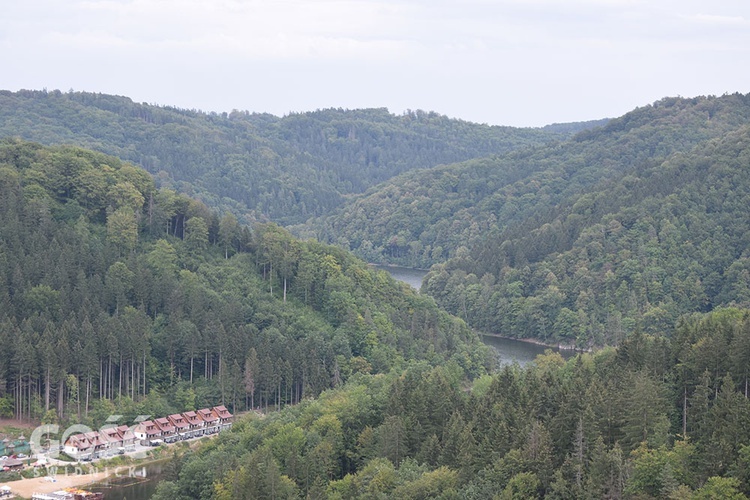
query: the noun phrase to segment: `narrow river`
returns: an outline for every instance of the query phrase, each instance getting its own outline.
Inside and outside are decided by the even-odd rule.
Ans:
[[[484,343],[494,348],[496,352],[500,365],[510,364],[517,362],[523,366],[533,361],[538,354],[543,354],[547,348],[560,353],[566,359],[575,355],[572,351],[563,350],[508,338],[504,338],[490,335],[481,335],[481,338]],[[406,283],[418,290],[421,288],[422,280],[427,273],[426,270],[417,269],[395,266],[375,265],[376,268],[388,272],[395,279]]]

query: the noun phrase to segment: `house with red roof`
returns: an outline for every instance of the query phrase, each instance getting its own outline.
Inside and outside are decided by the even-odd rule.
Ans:
[[[177,435],[180,440],[188,438],[188,434],[190,429],[190,425],[182,414],[175,414],[167,416],[167,418],[176,430]]]
[[[171,443],[177,441],[179,438],[175,427],[166,416],[161,418],[154,419],[154,422],[159,430],[161,431],[161,436],[163,440],[167,443]]]
[[[100,440],[106,443],[106,454],[111,455],[116,453],[118,449],[123,447],[123,437],[120,431],[115,427],[101,428],[99,432]]]
[[[204,427],[205,423],[195,411],[190,411],[182,414],[189,427],[188,435],[190,438],[202,436],[203,435]]]
[[[136,439],[140,440],[141,444],[148,445],[153,441],[162,439],[161,431],[152,420],[141,421],[133,430],[133,433]]]
[[[220,431],[219,422],[219,417],[211,409],[205,408],[196,411],[198,415],[204,422],[204,434],[208,435],[216,433]]]
[[[64,445],[64,451],[71,457],[79,460],[87,458],[91,458],[94,450],[94,445],[88,440],[84,434],[75,434],[70,436]]]
[[[233,420],[233,415],[223,406],[216,406],[212,408],[213,413],[218,417],[220,430],[221,431],[231,428]]]
[[[122,446],[128,451],[134,450],[137,439],[134,432],[134,427],[130,427],[126,425],[122,425],[117,427],[117,429],[122,438]]]
[[[84,433],[84,437],[90,442],[93,448],[92,453],[92,458],[98,458],[104,455],[106,451],[108,443],[105,438],[103,440],[98,431],[91,431],[87,433]]]

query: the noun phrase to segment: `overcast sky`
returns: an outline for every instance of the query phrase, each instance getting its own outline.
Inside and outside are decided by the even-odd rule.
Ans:
[[[125,95],[136,101],[208,111],[249,110],[279,115],[331,107],[353,108],[386,107],[396,114],[408,109],[422,109],[472,121],[499,125],[532,126],[616,116],[664,97],[750,92],[750,0],[383,0],[361,1],[304,0],[0,0],[0,89],[70,89]]]

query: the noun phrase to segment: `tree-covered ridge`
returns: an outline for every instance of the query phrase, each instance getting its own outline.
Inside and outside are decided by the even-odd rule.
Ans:
[[[387,371],[415,358],[437,365],[450,359],[469,373],[481,374],[488,365],[487,350],[463,322],[440,311],[433,302],[338,248],[298,241],[276,225],[241,226],[231,214],[220,217],[201,203],[168,190],[157,190],[149,174],[111,156],[71,147],[47,147],[15,140],[0,141],[0,340],[0,413],[9,417],[94,422],[114,411],[123,414],[168,414],[220,402],[235,410],[291,404],[342,383],[355,374]]]
[[[155,499],[331,498],[476,499],[595,499],[604,498],[745,499],[750,492],[750,403],[748,397],[748,370],[750,366],[750,316],[747,310],[727,309],[704,315],[696,314],[681,319],[673,336],[636,334],[617,347],[563,361],[558,354],[544,354],[525,370],[512,366],[470,382],[454,363],[432,368],[420,362],[384,375],[354,377],[345,387],[321,394],[320,398],[263,418],[249,418],[235,424],[233,429],[177,464],[170,480],[161,484]]]
[[[687,152],[674,154],[664,162],[637,165],[622,176],[578,197],[535,224],[499,235],[490,235],[466,254],[434,268],[425,280],[425,288],[445,308],[463,317],[475,327],[518,337],[528,337],[584,346],[613,344],[638,328],[650,333],[666,330],[682,314],[729,305],[750,306],[750,269],[749,265],[750,229],[746,210],[750,203],[750,127],[745,126],[720,138],[707,141]]]
[[[405,171],[425,168],[566,138],[591,125],[584,123],[541,129],[527,129],[481,125],[422,111],[415,111],[396,116],[383,109],[347,110],[331,109],[282,117],[234,111],[228,114],[207,113],[135,103],[126,97],[80,92],[0,91],[0,137],[18,137],[46,144],[73,144],[101,151],[140,165],[155,176],[158,184],[199,198],[209,205],[260,220],[266,218],[282,223],[300,223],[312,216],[323,215],[344,202],[346,195],[360,192]]]
[[[516,151],[497,156],[429,169],[408,172],[356,198],[332,214],[308,224],[312,229],[302,228],[297,232],[346,247],[368,260],[426,268],[490,241],[495,242],[516,238],[551,220],[565,204],[572,204],[580,193],[600,190],[599,182],[619,179],[630,170],[658,164],[679,151],[687,154],[698,144],[709,139],[723,136],[750,122],[750,95],[733,95],[687,99],[669,98],[635,110],[600,127],[580,132],[570,141]],[[535,249],[526,248],[527,258],[531,259]]]

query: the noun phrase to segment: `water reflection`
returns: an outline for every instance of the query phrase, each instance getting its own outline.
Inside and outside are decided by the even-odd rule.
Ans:
[[[421,289],[422,280],[428,271],[419,269],[396,266],[376,265],[378,264],[372,266],[378,270],[383,270],[391,274],[394,279],[404,282],[408,284],[417,290]]]
[[[484,343],[494,348],[500,365],[511,364],[516,361],[522,367],[533,361],[537,355],[542,354],[548,349],[561,354],[565,360],[574,356],[576,352],[569,350],[561,350],[528,342],[512,339],[502,338],[489,335],[481,335],[481,338]]]
[[[153,495],[159,482],[164,478],[165,467],[170,460],[160,460],[160,461],[132,467],[123,467],[119,473],[110,477],[103,481],[86,488],[91,491],[102,492],[106,500],[148,500]]]

